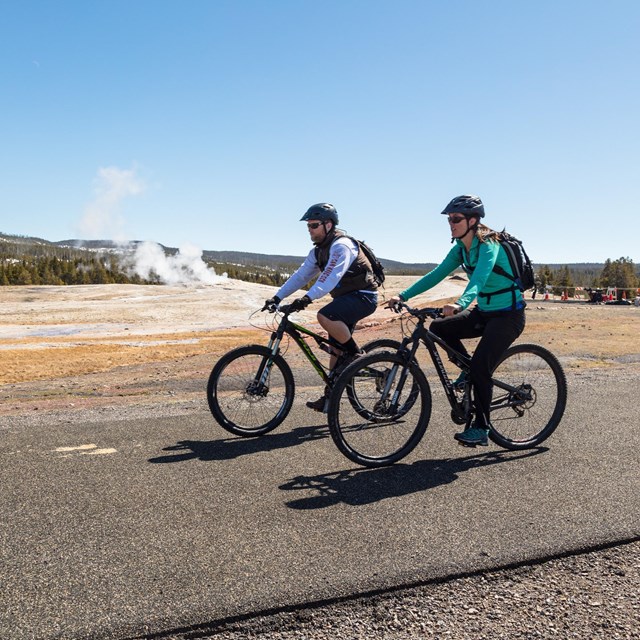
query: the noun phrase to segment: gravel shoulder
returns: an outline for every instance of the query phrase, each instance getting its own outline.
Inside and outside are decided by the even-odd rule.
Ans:
[[[415,638],[495,639],[562,638],[616,640],[640,638],[640,541],[551,560],[536,565],[505,569],[351,600],[216,625],[169,633],[162,638],[177,640],[196,637],[235,640],[249,638],[268,638],[272,640],[318,640],[364,638],[384,638],[388,640],[407,640]]]

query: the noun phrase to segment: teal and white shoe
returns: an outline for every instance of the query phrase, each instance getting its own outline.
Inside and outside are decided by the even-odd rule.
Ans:
[[[472,426],[462,431],[464,432],[454,434],[454,438],[462,445],[471,447],[482,446],[488,446],[488,435],[489,431],[488,429]]]
[[[469,379],[469,375],[466,371],[462,371],[457,378],[452,384],[455,390],[462,390]]]

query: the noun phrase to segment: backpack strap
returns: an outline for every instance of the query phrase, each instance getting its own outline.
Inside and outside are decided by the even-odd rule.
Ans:
[[[512,292],[512,308],[515,309],[517,304],[516,300],[515,291],[520,289],[514,284],[510,287],[505,288],[486,294],[488,293],[479,292],[478,297],[486,298],[489,305],[492,296],[508,292]]]
[[[513,282],[515,283],[517,279],[511,274],[510,274],[504,269],[498,265],[494,265],[493,270],[496,273],[505,277],[509,279]]]
[[[511,286],[489,293],[479,292],[478,297],[487,298],[487,304],[490,304],[491,298],[492,296],[508,292],[512,292],[512,308],[515,309],[517,305],[515,291],[520,288],[516,284],[516,278],[498,265],[494,265],[492,271],[500,275],[505,277],[513,282]],[[461,248],[462,269],[470,276],[476,268],[464,263],[464,255]]]

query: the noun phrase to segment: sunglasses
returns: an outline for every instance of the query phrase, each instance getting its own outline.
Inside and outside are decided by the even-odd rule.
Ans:
[[[450,217],[448,218],[448,222],[451,224],[457,224],[466,219],[465,216],[459,216],[455,217]]]
[[[316,222],[312,223],[307,223],[307,228],[310,229],[314,230],[323,225],[325,223],[319,222]]]

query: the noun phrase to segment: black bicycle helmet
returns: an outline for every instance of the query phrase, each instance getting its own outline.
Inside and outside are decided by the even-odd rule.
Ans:
[[[483,203],[479,197],[475,195],[462,195],[452,199],[441,213],[441,214],[446,215],[457,213],[464,215],[467,217],[474,217],[483,218],[485,215]]]
[[[300,220],[303,221],[313,220],[328,221],[332,221],[335,227],[338,225],[338,214],[334,206],[328,203],[319,203],[311,206],[306,212]]]

